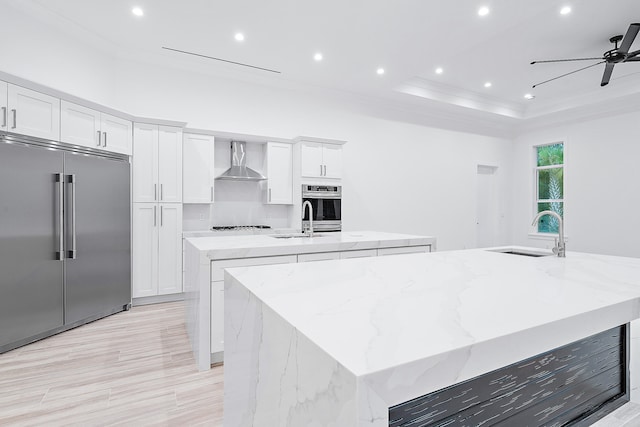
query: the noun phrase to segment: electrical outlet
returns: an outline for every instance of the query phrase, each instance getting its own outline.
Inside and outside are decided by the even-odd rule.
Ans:
[[[199,216],[199,220],[201,221],[205,221],[205,214],[200,214]]]

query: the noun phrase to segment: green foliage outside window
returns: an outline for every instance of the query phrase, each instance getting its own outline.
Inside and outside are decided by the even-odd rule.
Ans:
[[[537,161],[536,175],[537,183],[537,212],[548,210],[558,213],[562,218],[564,210],[564,169],[563,164],[564,160],[563,143],[536,147]],[[547,215],[540,219],[538,226],[538,233],[557,233],[559,226],[557,219]]]

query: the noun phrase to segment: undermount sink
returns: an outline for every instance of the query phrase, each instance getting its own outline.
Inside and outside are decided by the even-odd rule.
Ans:
[[[502,249],[491,249],[487,251],[513,255],[533,257],[538,257],[553,256],[553,254],[549,253],[536,251],[523,249],[509,248]]]
[[[300,233],[292,233],[288,234],[278,234],[270,235],[270,237],[278,239],[282,239],[301,238],[322,237],[326,236],[324,234],[314,233],[312,236],[308,234]]]

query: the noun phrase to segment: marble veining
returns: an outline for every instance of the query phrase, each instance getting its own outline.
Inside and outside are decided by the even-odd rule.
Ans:
[[[436,241],[434,237],[370,231],[319,233],[321,237],[279,239],[268,235],[227,236],[205,237],[190,237],[186,239],[206,257],[212,260],[230,259],[324,252],[335,252],[339,251],[386,248],[410,246],[431,245],[434,252]]]
[[[283,375],[279,354],[290,347],[288,340],[292,333],[314,345],[310,357],[320,366],[342,366],[340,380],[355,383],[355,394],[345,401],[322,406],[323,413],[342,414],[346,406],[355,405],[356,411],[349,423],[332,425],[386,426],[389,407],[630,321],[640,316],[640,259],[569,252],[566,258],[549,257],[531,258],[480,250],[446,252],[257,267],[226,270],[225,304],[234,304],[234,289],[241,289],[255,300],[254,309],[261,314],[261,321],[251,327],[262,329],[261,340],[245,325],[239,330],[233,321],[234,311],[226,312],[225,345],[225,386],[235,391],[237,375],[242,365],[234,344],[233,339],[244,340],[243,357],[253,358],[262,392],[252,397],[260,401],[268,394],[286,392],[288,388],[270,381]],[[262,425],[279,411],[270,407],[254,413],[250,422]],[[319,394],[326,388],[327,375],[319,377],[313,386]],[[310,403],[306,408],[309,419],[320,408]],[[236,403],[225,409],[225,417],[243,406]],[[298,408],[299,400],[292,399],[286,409]]]

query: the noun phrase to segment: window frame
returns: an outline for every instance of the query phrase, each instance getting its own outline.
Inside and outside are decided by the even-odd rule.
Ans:
[[[562,217],[564,221],[564,215],[566,204],[565,184],[566,170],[566,140],[558,140],[553,142],[540,144],[536,144],[532,146],[533,162],[533,189],[534,193],[532,199],[532,219],[538,214],[538,207],[540,203],[562,203],[563,209],[563,213]],[[539,199],[539,171],[549,169],[562,169],[563,177],[563,184],[562,192],[563,198],[559,199]],[[561,164],[538,166],[538,148],[553,145],[563,145],[563,161]],[[558,233],[550,232],[539,232],[539,225],[535,226],[531,225],[529,235],[531,237],[545,239],[555,239]]]

